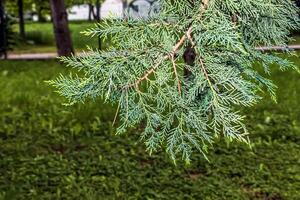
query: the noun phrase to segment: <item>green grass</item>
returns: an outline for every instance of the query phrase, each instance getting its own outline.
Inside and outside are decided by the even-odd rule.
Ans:
[[[51,52],[56,52],[55,39],[54,41],[53,26],[51,22],[43,23],[33,23],[28,22],[25,26],[26,32],[26,36],[27,42],[17,42],[17,44],[14,48],[13,53],[30,53]],[[98,40],[96,37],[92,38],[84,36],[80,33],[85,30],[94,26],[95,22],[69,22],[69,26],[74,47],[78,51],[85,50],[87,45],[97,49],[98,45]],[[14,27],[16,32],[19,30],[17,25]]]
[[[290,42],[290,44],[299,45],[300,45],[300,35],[299,34],[295,34],[293,38],[294,41]]]
[[[300,75],[293,71],[281,72],[274,68],[273,78],[278,86],[278,104],[274,103],[267,97],[255,107],[245,109],[241,112],[246,114],[246,122],[251,134],[252,150],[243,144],[237,143],[227,144],[221,140],[210,150],[208,163],[200,154],[195,154],[191,165],[187,166],[180,162],[175,166],[162,150],[150,157],[145,151],[145,147],[139,140],[139,128],[129,131],[126,135],[118,136],[114,135],[114,129],[111,124],[116,109],[108,105],[104,105],[100,100],[70,107],[61,106],[63,99],[56,94],[44,81],[57,77],[59,73],[65,74],[70,73],[66,68],[54,61],[38,61],[24,62],[0,61],[0,68],[0,199],[146,199],[177,199],[246,200],[250,199],[273,200],[298,200],[300,195],[300,108],[299,104],[300,94]],[[293,58],[299,64],[299,58]]]

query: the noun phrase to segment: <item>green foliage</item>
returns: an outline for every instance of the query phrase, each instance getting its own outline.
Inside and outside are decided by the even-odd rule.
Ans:
[[[49,0],[22,0],[23,2],[23,8],[26,14],[26,12],[28,12],[33,14],[37,14],[40,19],[38,20],[45,22],[46,20],[46,16],[47,16],[51,15],[50,8],[50,4]],[[5,2],[6,8],[9,13],[9,14],[13,15],[17,17],[18,15],[18,0],[10,0]],[[66,7],[68,7],[79,4],[85,3],[87,1],[81,0],[64,0]]]
[[[49,0],[23,0],[23,8],[25,12],[28,12],[33,14],[37,14],[40,22],[45,22],[47,21],[46,16],[50,16],[51,14],[50,9],[50,5]],[[86,4],[95,4],[99,2],[100,4],[104,2],[104,0],[64,0],[65,5],[67,8],[71,7],[75,5]],[[16,17],[18,16],[18,7],[17,0],[10,0],[5,2],[6,8],[9,14],[10,14]]]
[[[300,35],[299,34],[295,34],[292,41],[289,43],[292,45],[299,45],[300,43]]]
[[[10,15],[17,16],[18,16],[18,0],[8,0],[10,1],[5,1],[5,7],[7,11]],[[35,0],[23,0],[23,7],[24,11],[31,11],[33,7],[33,5],[32,5]],[[47,1],[45,0],[44,0],[45,2]]]
[[[23,200],[36,199],[40,200],[53,199],[155,199],[178,200],[187,199],[220,200],[264,200],[268,199],[289,200],[298,200],[300,184],[300,163],[299,159],[300,149],[300,83],[299,74],[293,71],[282,72],[273,67],[273,74],[275,82],[278,86],[278,104],[273,103],[267,98],[263,99],[256,107],[242,109],[242,114],[247,114],[246,124],[251,132],[252,150],[241,144],[235,142],[230,144],[221,141],[212,148],[209,148],[208,156],[212,162],[209,163],[202,159],[200,154],[195,154],[190,166],[186,166],[179,162],[177,167],[172,166],[165,153],[161,151],[154,155],[150,156],[145,152],[144,146],[137,142],[141,127],[129,130],[125,137],[114,136],[115,130],[111,127],[116,109],[105,105],[101,102],[93,103],[77,104],[72,107],[65,107],[61,105],[62,98],[52,92],[52,88],[43,83],[46,80],[53,78],[59,73],[66,75],[70,71],[53,61],[37,61],[33,62],[17,61],[0,61],[0,78],[0,148],[0,199],[14,199]],[[295,60],[300,64],[299,58]]]
[[[61,58],[67,65],[84,72],[78,75],[62,76],[50,83],[57,88],[59,93],[67,98],[70,104],[85,101],[90,98],[102,97],[106,102],[116,104],[121,123],[116,133],[123,134],[128,129],[142,124],[143,128],[140,138],[145,141],[148,153],[157,152],[162,146],[174,161],[180,155],[185,162],[190,162],[192,151],[197,150],[206,156],[208,145],[213,143],[219,137],[224,136],[228,141],[236,140],[248,142],[247,137],[248,133],[243,122],[244,117],[237,111],[242,106],[252,106],[260,99],[259,92],[266,88],[275,101],[275,85],[252,67],[255,62],[261,63],[267,76],[270,72],[269,66],[274,63],[284,70],[290,68],[296,68],[291,62],[269,54],[265,54],[255,49],[257,46],[284,45],[288,42],[290,30],[298,28],[299,20],[296,7],[291,1],[283,0],[244,0],[240,1],[226,0],[209,0],[197,1],[175,0],[161,1],[161,13],[146,20],[128,18],[127,20],[118,19],[112,20],[108,19],[94,28],[85,31],[86,36],[101,36],[104,40],[111,37],[114,45],[106,51],[94,51],[81,57]],[[182,58],[188,45],[192,48],[195,58],[190,65],[183,62]],[[188,70],[190,75],[186,77],[182,72]]]

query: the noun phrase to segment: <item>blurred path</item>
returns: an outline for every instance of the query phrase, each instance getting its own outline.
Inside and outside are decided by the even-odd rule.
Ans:
[[[32,54],[8,54],[8,60],[43,60],[54,59],[58,57],[57,54],[58,53],[36,53]],[[265,47],[259,47],[255,48],[258,50],[265,51],[283,51],[288,49],[293,50],[298,50],[300,49],[300,45],[290,45],[286,47],[281,46]],[[81,55],[81,53],[80,53],[76,55]]]
[[[290,45],[286,46],[280,46],[264,47],[259,47],[255,48],[258,50],[265,51],[277,51],[292,50],[298,50],[300,49],[300,45]]]
[[[57,54],[58,53],[36,53],[30,54],[32,53],[28,54],[29,53],[23,54],[15,54],[9,53],[11,54],[8,54],[7,60],[44,60],[53,59],[58,57]]]

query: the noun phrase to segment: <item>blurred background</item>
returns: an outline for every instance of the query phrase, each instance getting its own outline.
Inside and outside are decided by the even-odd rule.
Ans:
[[[139,139],[140,127],[132,128],[125,136],[115,136],[115,127],[112,123],[117,108],[104,104],[101,100],[79,104],[69,107],[62,105],[65,100],[59,96],[44,81],[56,78],[60,74],[68,74],[73,71],[55,60],[58,55],[78,54],[88,47],[104,49],[109,45],[109,41],[102,41],[95,37],[91,38],[83,36],[81,32],[94,26],[103,19],[109,17],[123,18],[126,13],[138,17],[146,17],[158,11],[159,5],[155,0],[49,0],[0,0],[0,171],[0,200],[5,199],[214,199],[229,199],[298,200],[300,196],[300,75],[294,71],[280,71],[274,65],[271,77],[278,86],[278,103],[274,103],[267,94],[259,104],[251,108],[243,108],[241,112],[246,115],[245,121],[251,135],[252,148],[236,142],[229,144],[220,140],[208,153],[209,163],[200,155],[194,155],[190,166],[180,162],[175,166],[162,149],[150,157]],[[296,32],[289,36],[294,39],[289,43],[290,47],[296,49],[295,54],[300,56],[300,34]],[[277,51],[273,52],[293,61],[299,66],[300,62],[299,57]],[[294,1],[300,5],[299,1]]]

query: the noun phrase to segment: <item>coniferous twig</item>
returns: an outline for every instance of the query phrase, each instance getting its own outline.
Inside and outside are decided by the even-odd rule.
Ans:
[[[118,134],[126,132],[127,128],[143,123],[145,128],[141,133],[141,137],[145,142],[148,151],[152,153],[163,147],[174,161],[180,155],[182,159],[188,162],[193,151],[197,150],[205,156],[208,144],[212,144],[215,137],[223,136],[228,139],[248,142],[247,131],[243,123],[244,118],[235,110],[240,106],[253,106],[260,98],[259,94],[265,88],[275,101],[275,86],[266,76],[270,75],[270,65],[278,65],[283,71],[289,68],[298,69],[292,63],[275,55],[261,52],[255,48],[259,46],[283,45],[287,42],[290,31],[299,27],[298,10],[292,1],[286,0],[259,1],[255,0],[243,0],[239,1],[225,0],[204,0],[200,1],[190,0],[160,0],[161,10],[157,16],[152,16],[148,19],[134,19],[129,16],[125,20],[117,19],[111,20],[107,19],[93,28],[83,32],[89,36],[99,36],[104,40],[110,38],[113,45],[105,51],[95,51],[80,57],[60,58],[66,64],[84,72],[84,76],[62,76],[51,82],[57,89],[59,93],[66,97],[70,104],[84,101],[88,98],[102,97],[106,101],[119,105],[113,122],[119,118]],[[256,69],[262,66],[266,74],[260,74]],[[256,68],[253,63],[260,63]]]

